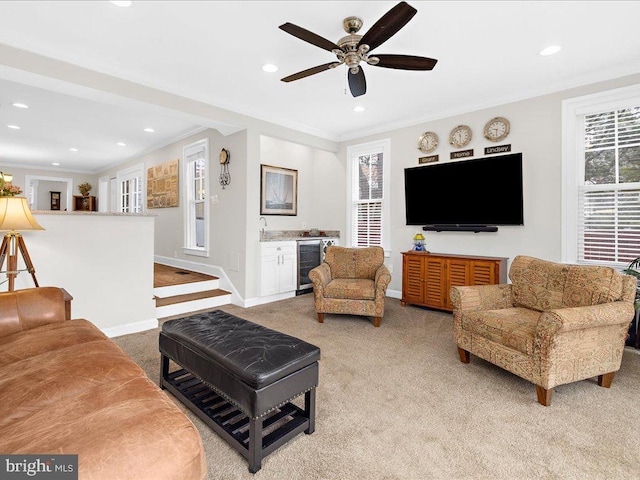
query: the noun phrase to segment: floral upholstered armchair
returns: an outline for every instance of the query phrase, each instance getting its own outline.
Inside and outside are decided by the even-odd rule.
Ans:
[[[512,284],[454,287],[450,291],[454,314],[454,337],[461,361],[468,364],[471,353],[535,384],[539,404],[550,406],[553,387],[598,376],[598,385],[608,388],[620,367],[627,332],[634,315],[635,278],[608,267],[561,264],[519,255],[513,260],[509,274]]]
[[[327,249],[324,263],[314,269],[308,274],[313,283],[315,304],[319,323],[323,323],[325,313],[348,314],[374,317],[374,326],[379,327],[381,319],[384,314],[384,309],[386,290],[391,278],[388,268],[384,264],[384,251],[382,247],[350,248],[331,246]]]

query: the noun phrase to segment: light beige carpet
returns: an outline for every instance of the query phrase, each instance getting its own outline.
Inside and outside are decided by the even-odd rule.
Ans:
[[[209,479],[268,479],[279,480],[306,479],[575,479],[636,479],[640,477],[640,355],[625,350],[622,366],[610,389],[598,387],[595,378],[555,388],[551,407],[538,405],[534,385],[473,356],[469,365],[461,364],[452,337],[452,315],[409,306],[403,309],[397,299],[388,299],[385,315],[379,329],[364,317],[325,315],[325,324],[317,323],[311,294],[247,309],[226,305],[223,310],[313,343],[321,348],[320,379],[317,392],[316,431],[311,435],[300,435],[265,459],[257,475],[249,474],[246,461],[194,415],[188,412],[203,437],[208,463]],[[158,329],[114,339],[157,382],[159,372]]]

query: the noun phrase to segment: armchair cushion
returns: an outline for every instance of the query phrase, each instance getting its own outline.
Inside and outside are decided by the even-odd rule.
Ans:
[[[462,328],[466,331],[510,348],[527,355],[533,355],[536,327],[542,313],[537,311],[519,307],[505,309],[470,312],[464,315]]]
[[[513,285],[513,294],[516,304],[528,308],[543,311],[567,307],[576,307],[608,303],[621,298],[623,289],[622,277],[615,270],[608,267],[560,264],[525,256],[519,256],[514,259],[510,269],[509,276]]]
[[[363,279],[348,279],[336,279],[331,281],[325,288],[324,293],[325,297],[330,298],[355,299],[366,299],[373,300],[375,297],[375,284],[373,280]]]

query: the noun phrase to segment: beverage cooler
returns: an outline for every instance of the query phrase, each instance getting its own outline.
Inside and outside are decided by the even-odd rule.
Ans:
[[[328,246],[334,245],[338,245],[338,238],[326,238],[322,239],[297,240],[297,255],[298,277],[296,295],[312,292],[313,286],[309,278],[309,274],[312,269],[320,265],[324,260],[325,253]]]

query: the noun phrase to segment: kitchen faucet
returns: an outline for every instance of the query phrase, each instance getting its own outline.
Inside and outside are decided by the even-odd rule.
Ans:
[[[261,232],[263,235],[265,230],[264,227],[268,226],[267,221],[265,217],[261,216],[260,218],[259,216],[259,221],[262,220],[264,220],[264,226],[261,230]]]

